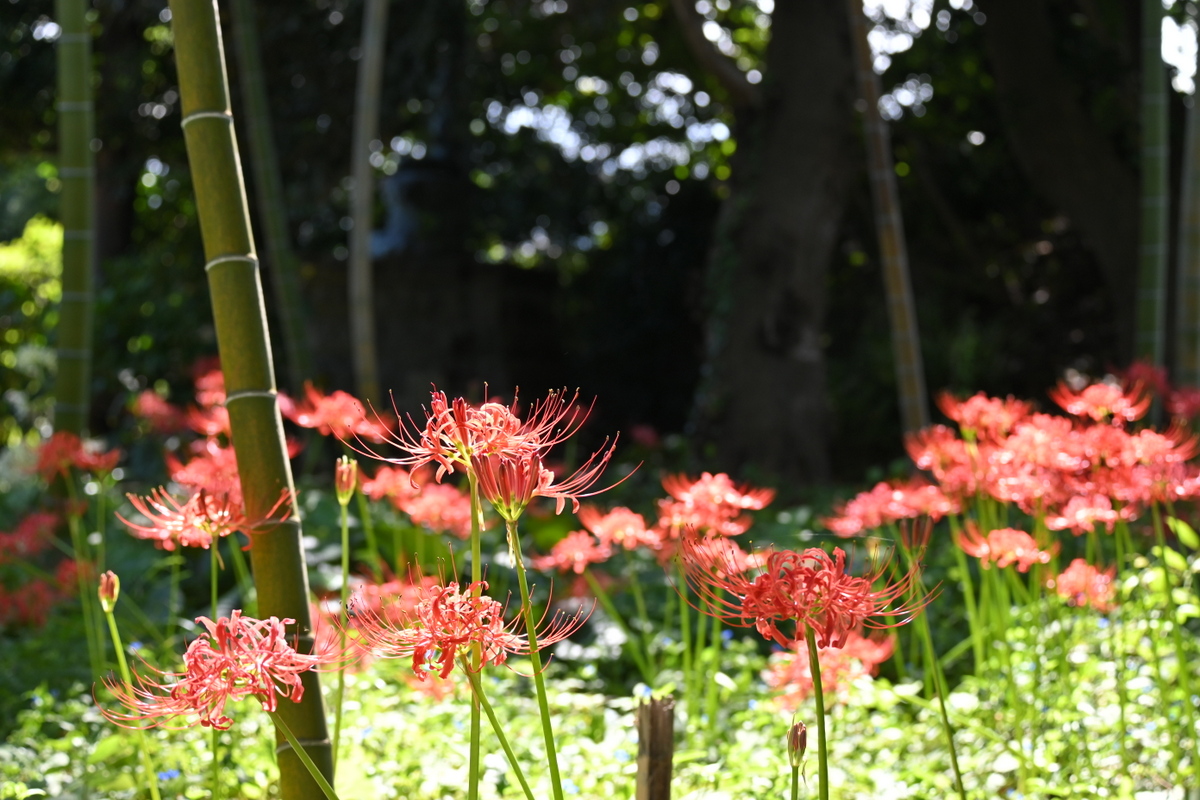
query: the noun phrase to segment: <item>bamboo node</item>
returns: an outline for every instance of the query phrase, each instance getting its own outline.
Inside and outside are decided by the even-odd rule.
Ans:
[[[324,739],[297,739],[298,743],[306,750],[311,748],[320,747],[331,747],[330,739],[326,738]],[[278,755],[284,752],[294,750],[289,742],[285,741],[277,745],[276,750],[276,754]]]
[[[252,255],[226,255],[219,256],[209,261],[205,264],[205,272],[209,271],[210,269],[223,263],[240,262],[244,262],[252,264],[256,267],[258,266],[258,259]]]
[[[201,111],[191,113],[183,118],[180,124],[183,129],[192,122],[201,119],[211,118],[224,120],[230,123],[233,121],[232,114],[226,111]]]
[[[227,394],[224,404],[227,408],[231,401],[246,398],[264,398],[276,400],[278,396],[276,390],[245,390],[234,392]]]
[[[79,101],[57,101],[55,104],[55,109],[60,112],[81,111],[91,111],[95,108],[92,100],[81,100]]]

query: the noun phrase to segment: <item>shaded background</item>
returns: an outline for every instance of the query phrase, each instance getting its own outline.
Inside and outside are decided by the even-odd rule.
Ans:
[[[483,381],[506,396],[514,385],[528,398],[563,384],[598,397],[590,431],[654,431],[690,466],[803,485],[862,476],[903,456],[892,359],[844,2],[677,2],[393,0],[390,10],[379,138],[371,156],[378,175],[374,272],[381,374],[402,409],[417,409],[430,385],[480,398]],[[867,4],[891,133],[929,388],[1038,397],[1067,369],[1098,374],[1130,361],[1137,244],[1139,10],[1122,0],[902,0]],[[181,129],[168,14],[162,2],[94,0],[99,262],[92,431],[113,432],[128,426],[127,402],[141,388],[166,380],[176,401],[185,399],[193,360],[216,351]],[[300,256],[307,338],[318,386],[351,389],[346,274],[351,125],[363,5],[349,0],[256,3],[292,243]],[[0,242],[20,237],[28,219],[56,211],[53,8],[49,0],[0,0]],[[45,425],[53,381],[35,354],[54,343],[54,302],[0,273],[0,353],[7,410],[15,424]],[[1188,90],[1194,69],[1194,6],[1175,2],[1168,26],[1184,25],[1163,77]],[[1171,91],[1172,175],[1179,175],[1187,95]],[[237,60],[226,32],[235,117],[241,114]],[[280,385],[295,383],[286,370],[275,335]]]

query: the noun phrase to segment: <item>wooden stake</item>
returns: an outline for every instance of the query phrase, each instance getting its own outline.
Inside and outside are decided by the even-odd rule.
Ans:
[[[674,698],[661,698],[642,702],[637,709],[636,720],[639,742],[638,748],[636,800],[669,800],[671,795],[674,741]]]

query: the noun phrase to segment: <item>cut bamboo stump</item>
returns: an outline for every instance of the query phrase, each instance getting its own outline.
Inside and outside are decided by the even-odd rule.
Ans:
[[[638,747],[636,800],[669,800],[671,793],[674,741],[674,698],[660,698],[642,702],[637,709],[636,722],[639,742]]]

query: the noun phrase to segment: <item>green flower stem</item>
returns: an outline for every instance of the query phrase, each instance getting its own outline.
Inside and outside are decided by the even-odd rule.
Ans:
[[[180,551],[172,551],[169,556],[171,567],[168,602],[167,607],[166,640],[170,641],[174,635],[179,613],[178,603],[180,591],[181,567],[184,559]]]
[[[142,771],[152,800],[161,800],[156,772],[153,768],[146,741],[145,729],[135,729]],[[132,696],[133,692],[132,677],[125,656],[121,639],[114,615],[112,611],[106,611],[106,616],[109,630],[115,650],[118,666],[126,692]]]
[[[350,549],[348,504],[340,504],[341,539],[341,576],[340,599],[339,652],[346,652],[346,633],[348,622]],[[339,755],[340,735],[343,717],[343,706],[345,682],[345,664],[341,663],[338,669],[334,705],[335,718],[332,736],[332,753],[335,775]]]
[[[211,616],[214,623],[218,618],[218,580],[220,561],[218,546],[219,542],[219,538],[213,537],[210,543],[211,567],[210,574]]]
[[[401,527],[396,527],[392,529],[392,542],[393,548],[394,570],[397,577],[408,574],[407,565],[407,560],[403,543],[403,533]]]
[[[1195,712],[1190,677],[1191,667],[1186,654],[1181,625],[1179,624],[1173,592],[1175,587],[1172,571],[1167,562],[1166,556],[1167,550],[1160,506],[1156,503],[1151,506],[1153,526],[1163,568],[1167,616],[1170,620],[1172,635],[1172,643],[1175,650],[1178,681],[1183,692],[1184,718],[1187,736],[1192,745],[1191,761],[1193,774],[1200,774],[1200,745],[1197,741]],[[1182,740],[1177,745],[1182,749]]]
[[[258,617],[256,591],[245,556],[236,537],[229,537],[231,559],[241,595],[243,612],[249,616]]]
[[[639,632],[644,652],[648,661],[654,667],[653,659],[651,653],[651,640],[648,632],[650,628],[646,603],[632,554],[626,551],[626,558],[631,590],[634,600],[639,622]],[[658,669],[652,669],[652,674],[656,674]]]
[[[367,499],[360,490],[356,490],[355,495],[360,519],[362,523],[370,558],[373,577],[377,582],[382,578],[381,571],[382,560],[378,549],[378,545]]]
[[[470,539],[472,584],[476,586],[473,592],[476,596],[482,593],[478,583],[482,580],[482,556],[481,549],[482,517],[483,513],[477,478],[474,470],[468,470],[471,511],[471,532]],[[481,738],[481,705],[479,697],[473,693],[471,703],[468,789],[468,800],[478,800],[479,794]],[[472,646],[470,657],[470,669],[478,674],[482,667],[482,652],[480,644]]]
[[[608,594],[589,569],[585,568],[582,574],[591,590],[606,613],[621,629],[625,633],[631,654],[643,678],[647,684],[652,683],[652,673],[646,658],[638,644],[638,640],[624,619],[617,611]]]
[[[521,549],[516,521],[507,521],[506,530],[518,580],[521,597],[522,611],[526,626],[531,659],[533,666],[535,686],[547,754],[547,760],[553,792],[554,800],[563,800],[564,796],[560,776],[557,754],[545,685],[542,662],[536,639],[536,626]]]
[[[88,579],[93,566],[86,549],[86,538],[83,531],[80,516],[72,510],[68,513],[67,517],[72,546],[72,556],[76,563],[77,582],[80,594],[81,607],[83,611],[89,660],[94,682],[100,681],[104,673],[104,663],[102,639],[99,629],[97,601],[93,582]],[[73,477],[68,475],[63,477],[68,497],[68,510],[78,507],[78,499]]]
[[[818,773],[819,777],[818,794],[820,800],[829,800],[829,780],[825,707],[824,697],[816,639],[815,634],[811,626],[805,625],[805,633],[816,706],[816,711],[818,734]]]
[[[793,766],[791,769],[791,783],[790,800],[799,800],[800,773],[800,766]]]
[[[481,706],[489,721],[522,789],[529,800],[536,800],[519,765],[518,761],[498,720],[490,703],[486,698],[481,683],[479,674],[470,670],[469,665],[465,660],[460,658],[458,663],[466,675],[471,685],[474,697],[478,698]]]
[[[681,561],[677,557],[676,562],[677,578],[680,595],[680,615],[682,650],[682,662],[685,705],[690,722],[693,722],[696,711],[693,699],[692,650],[692,643],[690,617],[690,606],[687,597],[688,587],[683,572]]]
[[[995,605],[1003,624],[1000,629],[1003,639],[1001,651],[1007,686],[1007,701],[1009,709],[1013,714],[1014,737],[1018,744],[1017,756],[1018,762],[1018,790],[1025,794],[1028,780],[1028,761],[1026,753],[1024,729],[1025,719],[1024,711],[1026,704],[1020,702],[1020,694],[1016,679],[1016,674],[1012,657],[1012,645],[1007,639],[1011,621],[1011,601],[1004,578],[999,575],[999,569],[993,568],[988,570],[989,580],[993,585]]]
[[[212,787],[211,794],[212,800],[221,800],[221,768],[219,756],[219,739],[220,731],[215,727],[213,727],[211,733],[212,767]]]
[[[292,750],[299,758],[328,800],[339,800],[338,796],[331,785],[314,763],[280,715],[276,712],[268,711],[270,717],[279,731],[283,733]]]
[[[1128,698],[1125,682],[1126,654],[1121,635],[1123,628],[1119,621],[1121,605],[1118,601],[1116,608],[1108,614],[1109,622],[1110,643],[1114,668],[1114,672],[1119,704],[1119,731],[1128,731],[1126,722]],[[1123,525],[1115,531],[1114,540],[1116,555],[1116,576],[1114,580],[1119,583],[1124,566],[1125,549],[1125,538],[1123,534]],[[1122,775],[1128,775],[1130,762],[1126,735],[1118,735],[1122,767]]]
[[[952,546],[962,585],[964,601],[971,639],[971,644],[977,672],[983,670],[984,660],[984,653],[983,642],[980,629],[981,625],[969,564],[960,543],[961,531],[956,517],[952,516],[950,519]]]
[[[718,684],[716,680],[707,680],[705,703],[705,712],[708,717],[710,730],[716,732],[718,704]],[[722,621],[720,617],[714,614],[712,620],[711,642],[709,649],[714,677],[720,666]],[[718,594],[722,591],[718,589]]]

